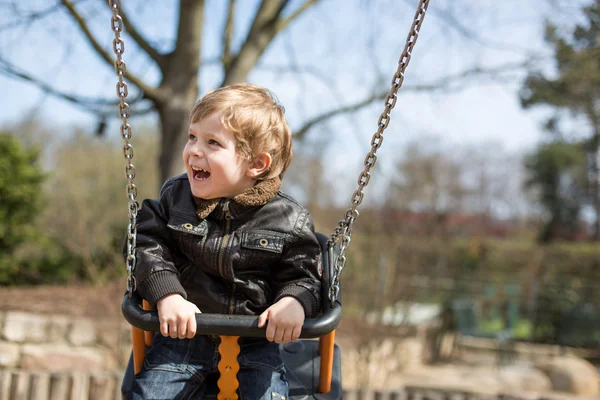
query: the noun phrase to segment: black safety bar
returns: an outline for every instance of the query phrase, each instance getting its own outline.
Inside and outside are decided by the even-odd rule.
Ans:
[[[327,246],[328,237],[318,232],[317,237],[321,246],[323,271],[322,280],[322,313],[319,317],[305,319],[300,338],[316,338],[324,335],[334,330],[340,322],[342,313],[340,298],[336,302],[332,308],[328,294],[333,271],[330,267]],[[197,329],[197,334],[206,335],[240,336],[249,337],[264,337],[266,333],[266,327],[258,328],[258,316],[202,313],[196,315]],[[122,312],[126,320],[132,325],[145,331],[156,332],[160,331],[160,325],[157,310],[147,311],[142,308],[142,299],[135,291],[131,298],[126,293],[122,303]]]

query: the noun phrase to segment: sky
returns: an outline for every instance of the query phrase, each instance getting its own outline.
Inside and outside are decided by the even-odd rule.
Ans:
[[[380,154],[378,167],[383,175],[389,174],[409,142],[417,140],[427,146],[467,147],[494,146],[500,151],[523,153],[530,150],[545,137],[541,125],[550,113],[547,109],[523,110],[520,105],[518,93],[527,70],[511,67],[532,56],[542,57],[535,67],[552,74],[553,67],[550,50],[543,41],[543,23],[547,18],[560,23],[572,20],[581,1],[532,0],[478,1],[432,0],[413,54]],[[304,120],[327,110],[358,101],[368,96],[374,88],[388,88],[413,18],[417,0],[323,0],[311,9],[271,45],[248,80],[272,89],[286,108],[286,114],[293,128],[301,125]],[[17,24],[5,1],[0,16],[0,55],[17,67],[66,92],[114,99],[116,78],[111,68],[101,62],[63,12],[25,27]],[[309,142],[315,143],[330,168],[329,179],[342,191],[354,186],[384,105],[376,103],[352,115],[336,118],[310,133]],[[0,127],[16,123],[28,115],[34,115],[46,123],[67,129],[75,124],[93,131],[98,122],[97,118],[65,101],[48,96],[30,84],[2,74],[0,78]],[[173,38],[176,18],[175,0],[154,3],[124,2],[134,23],[163,50],[168,50]],[[208,1],[205,19],[206,29],[203,39],[203,60],[212,60],[220,54],[220,34],[226,1]],[[110,17],[103,2],[81,1],[79,8],[91,21],[92,31],[106,47],[111,45]],[[155,85],[159,79],[158,71],[126,38],[125,58],[129,69]],[[236,45],[240,44],[257,1],[247,0],[236,17]],[[208,66],[199,75],[202,93],[215,87],[222,75],[218,67]],[[465,80],[455,78],[457,74],[477,67],[502,71],[499,76]],[[415,86],[438,82],[443,78],[451,89],[439,91],[414,91]],[[51,2],[40,0],[20,2],[21,9],[43,10]],[[319,70],[320,77],[307,73],[290,73],[293,65]],[[118,124],[111,122],[109,134],[118,136]],[[157,124],[156,116],[145,116],[145,123]],[[142,119],[133,117],[132,123],[140,123]],[[275,72],[284,66],[289,72]],[[302,2],[295,0],[290,10]]]

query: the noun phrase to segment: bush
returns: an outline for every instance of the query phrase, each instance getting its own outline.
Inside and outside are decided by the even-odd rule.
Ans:
[[[82,132],[76,132],[73,136],[59,145],[53,155],[56,164],[47,182],[48,190],[48,205],[42,216],[40,228],[81,262],[80,267],[73,270],[73,278],[96,282],[100,282],[122,276],[125,266],[121,251],[128,221],[127,210],[127,198],[125,194],[126,179],[124,175],[124,162],[122,148],[122,143],[98,138]],[[145,197],[156,197],[158,193],[158,180],[155,175],[155,140],[148,140],[136,146],[134,162],[137,171],[135,181],[138,188],[138,202]]]
[[[127,198],[125,194],[124,162],[121,142],[98,137],[79,131],[71,135],[57,135],[56,130],[42,133],[38,126],[32,126],[35,133],[21,128],[10,129],[20,135],[3,134],[0,155],[0,202],[1,232],[10,232],[10,249],[5,242],[4,234],[0,234],[0,285],[54,284],[81,281],[101,283],[124,275],[125,267],[121,251],[127,224]],[[138,199],[157,196],[158,190],[156,159],[156,137],[144,131],[145,141],[136,145],[135,165],[137,169],[136,184],[139,188]],[[27,150],[20,142],[34,143],[43,140],[44,155],[36,150]],[[47,173],[40,167],[42,156]]]
[[[48,236],[44,236],[40,234],[30,241],[23,244],[15,251],[11,260],[11,268],[4,271],[5,272],[0,278],[0,284],[5,285],[21,285],[54,284],[71,282],[82,278],[83,274],[81,273],[83,262],[79,257],[66,249],[55,239]]]
[[[565,314],[586,304],[600,304],[600,249],[596,243],[582,243],[556,242],[551,246],[544,246],[534,242],[487,239],[464,239],[442,240],[380,234],[368,234],[356,229],[353,235],[351,248],[347,254],[347,263],[341,280],[345,311],[360,314],[383,311],[386,307],[417,302],[442,304],[457,299],[468,299],[477,304],[486,318],[497,318],[505,301],[516,304],[515,316],[520,337],[551,343],[558,333],[560,320]]]
[[[42,186],[45,176],[39,164],[39,157],[40,153],[38,149],[25,149],[16,138],[3,131],[0,135],[0,284],[6,283],[19,271],[19,266],[15,264],[13,256],[16,250],[24,243],[34,240],[37,235],[35,223],[36,218],[40,212],[44,200]]]

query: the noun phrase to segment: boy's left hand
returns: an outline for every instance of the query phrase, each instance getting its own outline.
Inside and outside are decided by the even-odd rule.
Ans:
[[[284,297],[271,306],[259,316],[258,327],[262,328],[268,320],[266,336],[269,341],[273,341],[277,343],[287,343],[299,338],[305,317],[304,309],[299,301],[292,297]]]

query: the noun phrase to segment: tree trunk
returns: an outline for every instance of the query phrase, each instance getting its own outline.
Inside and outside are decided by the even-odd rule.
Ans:
[[[170,177],[178,175],[183,172],[183,165],[181,156],[183,148],[187,140],[187,133],[189,122],[189,114],[198,96],[198,70],[200,66],[201,48],[201,42],[204,14],[204,2],[195,0],[180,0],[180,7],[179,20],[177,26],[177,37],[175,49],[167,57],[163,72],[163,79],[159,87],[161,98],[156,104],[161,124],[161,145],[158,163],[160,184]]]
[[[161,124],[160,152],[158,162],[160,184],[164,183],[168,178],[183,173],[183,165],[181,155],[187,139],[186,132],[188,128],[189,111],[193,105],[193,102],[185,109],[178,107],[173,107],[170,103],[159,108],[159,113]]]
[[[597,111],[595,102],[593,101],[588,103],[585,114],[591,123],[593,135],[590,141],[590,149],[588,150],[591,154],[590,173],[587,177],[591,177],[591,182],[589,182],[591,191],[591,199],[590,203],[595,212],[595,220],[593,226],[593,240],[600,241],[600,116]]]
[[[182,151],[187,141],[187,133],[189,126],[189,115],[197,99],[199,91],[196,73],[193,69],[186,71],[176,67],[169,69],[160,89],[165,93],[165,100],[157,105],[161,126],[161,134],[158,164],[160,185],[169,178],[183,173]]]

